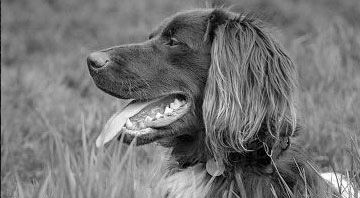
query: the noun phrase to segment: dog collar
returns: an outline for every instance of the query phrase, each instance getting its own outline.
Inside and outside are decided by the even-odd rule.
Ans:
[[[222,161],[216,161],[214,160],[216,159],[213,158],[209,159],[206,163],[206,170],[211,176],[215,177],[219,176],[223,174],[225,169],[225,166]]]

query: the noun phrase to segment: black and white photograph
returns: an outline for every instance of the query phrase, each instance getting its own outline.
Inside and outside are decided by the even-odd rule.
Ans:
[[[1,0],[1,198],[360,198],[360,0]]]

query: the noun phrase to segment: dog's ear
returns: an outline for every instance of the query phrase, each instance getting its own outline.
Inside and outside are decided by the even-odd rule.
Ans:
[[[216,12],[212,15],[219,17],[211,20],[215,23],[207,28],[214,33],[208,35],[212,38],[211,59],[211,64],[209,71],[204,97],[203,110],[203,115],[206,131],[206,141],[211,151],[216,158],[222,158],[226,160],[229,153],[234,152],[242,153],[249,149],[246,145],[251,141],[258,138],[258,132],[262,126],[266,126],[267,133],[275,138],[279,137],[280,129],[290,125],[291,132],[295,129],[296,121],[296,117],[294,107],[294,94],[296,78],[294,64],[282,49],[255,19],[239,16],[235,18],[232,14],[227,20],[224,16]]]

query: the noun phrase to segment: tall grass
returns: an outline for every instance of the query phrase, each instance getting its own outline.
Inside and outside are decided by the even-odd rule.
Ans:
[[[20,198],[27,197],[120,197],[157,197],[153,187],[155,185],[156,177],[160,176],[159,171],[159,166],[164,159],[160,154],[162,150],[151,145],[146,146],[145,150],[134,147],[135,141],[128,146],[116,143],[113,143],[106,148],[95,148],[94,143],[88,143],[85,122],[84,118],[80,124],[82,126],[81,133],[81,148],[77,152],[66,143],[59,134],[58,130],[48,123],[47,117],[42,117],[42,119],[49,128],[48,133],[45,138],[46,140],[45,146],[48,154],[46,164],[43,169],[44,174],[41,179],[28,183],[24,183],[19,176],[19,172],[15,170],[11,172],[9,176],[3,178],[2,182],[8,185],[6,191],[13,186],[12,192],[3,192],[2,196],[15,196]]]
[[[101,1],[87,0],[4,0],[1,6],[1,186],[1,197],[156,197],[153,187],[156,181],[159,164],[164,160],[161,153],[167,151],[153,145],[142,147],[129,147],[113,142],[108,148],[100,150],[94,148],[94,141],[106,120],[122,103],[100,91],[93,85],[85,63],[86,56],[90,51],[119,44],[144,40],[149,32],[165,17],[180,10],[201,5],[203,1],[144,0],[140,1],[116,0]],[[300,82],[298,108],[306,132],[303,138],[304,146],[311,154],[320,166],[322,171],[336,171],[345,175],[359,188],[360,158],[359,150],[360,144],[360,25],[353,19],[360,15],[360,4],[358,0],[337,1],[333,0],[294,0],[252,1],[240,0],[235,2],[234,10],[245,9],[253,10],[264,19],[277,27],[276,34],[291,54],[297,64]]]

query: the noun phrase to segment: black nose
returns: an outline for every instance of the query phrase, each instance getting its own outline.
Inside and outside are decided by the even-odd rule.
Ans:
[[[90,54],[87,59],[87,63],[89,67],[98,68],[100,68],[104,66],[109,62],[110,62],[110,59],[107,53],[101,52],[94,52]]]

